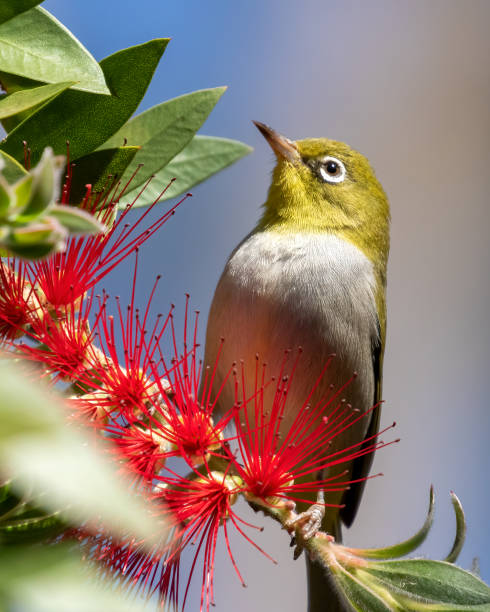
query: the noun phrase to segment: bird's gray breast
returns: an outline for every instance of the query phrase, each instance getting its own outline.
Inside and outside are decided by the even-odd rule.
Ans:
[[[323,386],[333,383],[340,387],[356,370],[359,377],[346,393],[347,400],[362,411],[371,406],[374,395],[374,381],[372,361],[372,345],[377,335],[377,318],[374,294],[374,278],[372,265],[365,255],[351,243],[332,234],[303,234],[287,235],[261,230],[252,234],[242,242],[229,259],[217,287],[208,322],[205,363],[214,364],[220,337],[225,339],[218,369],[224,373],[233,361],[244,360],[247,378],[254,378],[256,353],[268,366],[268,374],[277,375],[286,350],[302,347],[303,352],[291,391],[290,403],[298,403],[306,398],[330,354],[335,352],[337,356],[329,368]],[[221,410],[232,401],[230,387],[220,400]],[[255,381],[249,379],[250,389]]]

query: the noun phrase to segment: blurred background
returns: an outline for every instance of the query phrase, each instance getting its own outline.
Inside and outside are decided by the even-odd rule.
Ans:
[[[201,338],[216,283],[231,249],[255,226],[269,183],[274,156],[250,120],[262,120],[293,139],[324,136],[349,143],[369,157],[392,203],[392,241],[388,287],[388,334],[384,373],[384,424],[397,420],[401,443],[377,453],[373,470],[385,475],[369,483],[354,527],[345,532],[345,541],[356,546],[385,546],[410,536],[424,522],[430,483],[435,484],[437,507],[435,525],[420,553],[431,558],[443,558],[451,546],[455,525],[448,492],[453,489],[462,500],[468,519],[468,538],[459,562],[468,569],[477,556],[483,579],[490,580],[489,484],[490,388],[489,376],[490,164],[490,3],[486,0],[364,0],[336,2],[328,0],[251,0],[239,3],[222,0],[141,0],[137,2],[48,0],[42,5],[63,22],[99,60],[119,49],[161,36],[173,37],[140,110],[167,99],[199,88],[226,85],[230,86],[201,133],[243,140],[256,148],[251,155],[199,187],[158,236],[143,248],[139,287],[142,304],[157,273],[165,275],[157,310],[166,310],[171,301],[183,308],[185,291],[191,293],[193,306],[202,312]],[[242,589],[223,547],[216,570],[216,610],[239,612],[252,609],[304,610],[305,588],[303,561],[293,562],[287,536],[263,517],[253,516],[252,521],[268,528],[254,539],[281,563],[277,567],[239,538],[234,541],[235,558],[249,588]],[[104,283],[111,294],[129,291],[127,270],[120,270]],[[190,595],[188,610],[199,610],[200,584],[198,579]]]

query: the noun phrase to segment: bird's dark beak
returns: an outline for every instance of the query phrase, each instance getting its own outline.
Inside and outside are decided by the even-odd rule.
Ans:
[[[253,121],[253,122],[272,148],[278,159],[284,159],[292,163],[296,162],[301,158],[297,147],[295,143],[289,139],[283,136],[268,126],[258,121]]]

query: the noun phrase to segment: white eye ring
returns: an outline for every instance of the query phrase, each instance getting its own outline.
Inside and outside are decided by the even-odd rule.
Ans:
[[[331,156],[327,156],[321,160],[318,170],[319,174],[324,181],[330,183],[334,183],[334,184],[343,182],[346,176],[346,170],[344,164],[339,160]],[[334,165],[336,165],[335,170],[331,171],[328,168],[329,164],[331,164],[332,170]]]

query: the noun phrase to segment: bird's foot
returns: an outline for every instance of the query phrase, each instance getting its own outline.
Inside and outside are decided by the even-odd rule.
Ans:
[[[300,556],[303,549],[303,544],[315,536],[321,528],[322,522],[325,515],[325,507],[323,503],[316,503],[307,510],[296,516],[285,524],[286,529],[293,534],[291,542],[291,546],[296,546],[293,555],[295,560]]]

